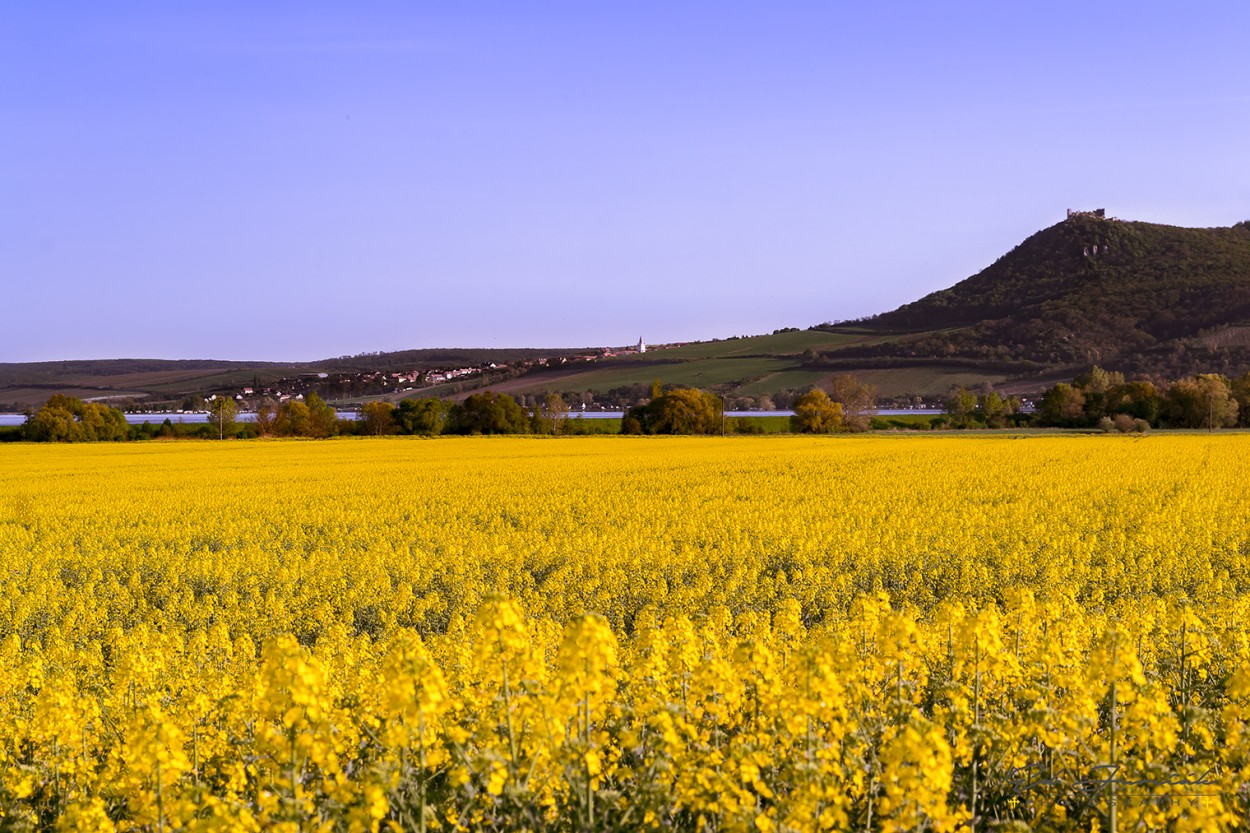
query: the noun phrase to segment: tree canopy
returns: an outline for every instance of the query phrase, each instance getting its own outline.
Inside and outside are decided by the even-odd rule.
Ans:
[[[1200,374],[1176,380],[1161,390],[1148,380],[1125,381],[1122,375],[1104,371],[1095,366],[1069,383],[1060,383],[1047,390],[1039,402],[1037,420],[1039,424],[1069,427],[1085,427],[1115,425],[1120,416],[1154,427],[1214,429],[1248,424],[1244,407],[1250,406],[1250,373],[1232,382],[1219,374]]]
[[[394,417],[400,431],[405,434],[433,436],[442,433],[446,425],[451,407],[446,401],[434,398],[409,398],[400,402],[396,410]]]
[[[794,414],[790,418],[791,430],[797,433],[830,433],[843,430],[844,426],[843,404],[831,400],[823,390],[815,389],[799,397],[793,405]]]
[[[445,428],[445,433],[466,434],[520,434],[529,433],[531,426],[530,418],[515,399],[510,396],[489,391],[469,395],[463,402],[452,405]]]
[[[843,418],[847,430],[858,432],[866,431],[870,428],[872,417],[875,413],[877,402],[877,387],[862,382],[852,374],[845,373],[834,376],[831,381],[830,399],[841,404],[843,411]]]
[[[379,436],[395,433],[398,429],[394,418],[395,406],[388,402],[382,401],[368,402],[361,408],[361,428],[366,435]]]
[[[45,405],[29,417],[23,428],[24,436],[31,441],[70,442],[119,441],[128,439],[129,431],[124,414],[118,410],[99,403],[86,402],[77,398],[58,394],[52,396]]]
[[[722,432],[722,407],[720,398],[713,394],[691,388],[677,388],[663,393],[646,404],[629,409],[622,419],[622,433],[667,434],[716,434]]]

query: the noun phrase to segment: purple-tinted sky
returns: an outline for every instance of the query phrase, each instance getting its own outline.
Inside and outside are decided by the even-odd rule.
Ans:
[[[697,339],[763,332],[884,311],[967,277],[1070,208],[1104,207],[1115,217],[1211,227],[1250,219],[1250,5],[1243,2],[849,3],[451,3],[393,2],[8,3],[0,22],[0,361],[112,357],[310,359],[367,351],[442,346],[581,346]]]

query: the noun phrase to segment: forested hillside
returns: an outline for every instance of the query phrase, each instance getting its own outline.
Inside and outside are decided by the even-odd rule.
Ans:
[[[1077,214],[1032,236],[983,271],[951,287],[873,319],[867,326],[882,332],[914,333],[917,337],[839,353],[842,358],[889,355],[1027,362],[1040,368],[1095,363],[1132,373],[1174,375],[1198,371],[1235,372],[1250,366],[1250,222],[1228,228],[1192,229]]]

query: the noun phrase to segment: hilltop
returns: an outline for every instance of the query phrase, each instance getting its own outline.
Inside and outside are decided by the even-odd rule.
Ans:
[[[1093,213],[1075,213],[1064,221],[1034,234],[979,274],[866,322],[869,330],[909,336],[876,353],[929,358],[956,355],[966,359],[1028,363],[1040,369],[1096,363],[1130,373],[1175,375],[1202,370],[1226,371],[1246,367],[1250,359],[1250,221],[1228,228],[1197,229],[1105,219]]]

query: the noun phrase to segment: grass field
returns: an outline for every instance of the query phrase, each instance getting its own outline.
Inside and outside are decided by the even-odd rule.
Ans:
[[[511,392],[537,392],[545,389],[606,391],[614,388],[632,385],[649,385],[657,379],[666,384],[694,387],[709,388],[771,375],[792,368],[795,364],[794,360],[780,358],[700,359],[670,363],[660,352],[650,362],[635,361],[624,364],[605,363],[586,370],[567,373],[546,373],[517,379],[491,388]]]
[[[873,430],[931,430],[934,426],[935,422],[939,422],[943,419],[941,415],[921,413],[913,414],[896,415],[875,417],[871,420],[871,426]]]
[[[803,366],[803,351],[810,349],[836,357],[838,348],[891,342],[910,337],[849,332],[800,331],[695,344],[602,360],[586,370],[535,374],[491,386],[496,390],[511,393],[537,393],[548,390],[603,392],[623,386],[647,384],[657,378],[667,384],[717,389],[743,396],[769,395],[782,390],[802,390],[813,386],[827,387],[833,374],[848,370]],[[942,397],[954,386],[974,387],[982,383],[1001,387],[1009,376],[999,372],[982,371],[963,366],[928,365],[892,368],[853,368],[856,377],[877,387],[882,396],[915,395]],[[1022,390],[1032,390],[1038,385],[1022,382]]]
[[[786,416],[751,416],[747,417],[728,417],[728,433],[743,434],[781,434],[790,432],[790,418]]]
[[[809,349],[821,351],[834,349],[851,344],[866,342],[869,336],[802,330],[801,331],[737,338],[691,344],[657,350],[638,356],[623,356],[618,360],[626,362],[644,360],[648,357],[661,356],[665,358],[686,360],[715,358],[719,359],[749,356],[797,356]]]

